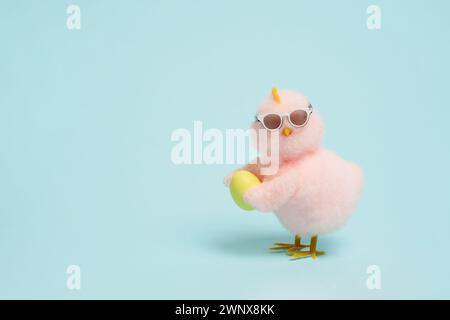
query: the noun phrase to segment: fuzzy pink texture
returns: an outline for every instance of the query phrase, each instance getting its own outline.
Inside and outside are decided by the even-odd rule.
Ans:
[[[324,125],[315,108],[306,127],[298,128],[292,127],[285,118],[281,130],[285,127],[290,127],[293,131],[290,136],[279,135],[280,165],[278,172],[274,175],[264,176],[260,174],[260,169],[258,165],[247,165],[243,169],[250,171],[259,177],[263,183],[247,191],[244,196],[245,201],[258,210],[264,212],[274,212],[283,226],[294,235],[309,236],[332,232],[345,223],[355,207],[363,186],[363,174],[361,169],[355,164],[341,158],[334,153],[321,147],[321,142],[324,129]],[[280,90],[281,103],[276,103],[270,94],[258,109],[257,114],[288,112],[299,108],[306,108],[309,104],[308,99],[301,94],[287,90]],[[263,128],[259,122],[254,122],[253,127],[259,129]],[[229,183],[231,174],[225,178],[225,184]]]

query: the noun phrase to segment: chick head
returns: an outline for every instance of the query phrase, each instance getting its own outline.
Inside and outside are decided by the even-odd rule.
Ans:
[[[322,140],[324,125],[317,111],[311,105],[308,99],[300,93],[289,90],[278,90],[274,87],[271,93],[262,103],[257,110],[255,122],[252,124],[252,128],[258,130],[267,130],[268,144],[263,144],[265,148],[270,148],[274,138],[279,140],[273,142],[278,143],[280,162],[294,160],[309,152],[313,151],[319,148]],[[269,150],[262,150],[259,142],[259,134],[256,143],[256,147],[259,152],[272,152]],[[307,124],[301,125],[303,123]]]

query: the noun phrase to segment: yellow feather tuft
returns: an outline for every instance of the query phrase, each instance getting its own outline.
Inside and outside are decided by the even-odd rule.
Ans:
[[[274,102],[280,103],[281,101],[278,91],[276,87],[273,87],[272,89],[272,93],[273,99],[276,101]]]

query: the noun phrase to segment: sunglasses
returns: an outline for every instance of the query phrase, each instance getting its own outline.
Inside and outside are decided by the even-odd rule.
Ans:
[[[296,109],[289,113],[273,113],[257,115],[255,117],[257,121],[261,122],[264,127],[269,130],[276,130],[280,129],[283,123],[283,117],[287,117],[290,123],[294,127],[302,127],[306,125],[313,110],[312,105],[310,105],[305,109]]]

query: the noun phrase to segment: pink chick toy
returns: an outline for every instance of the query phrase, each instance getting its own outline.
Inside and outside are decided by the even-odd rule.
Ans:
[[[285,250],[293,259],[308,257],[314,258],[325,253],[317,250],[318,235],[332,232],[345,223],[355,207],[363,186],[363,174],[361,169],[355,164],[341,158],[333,152],[325,149],[321,145],[324,126],[320,116],[304,95],[288,90],[278,90],[274,87],[270,96],[266,98],[257,111],[256,119],[251,128],[258,130],[268,130],[268,139],[275,135],[279,141],[279,168],[275,174],[269,175],[261,175],[261,164],[250,164],[241,169],[249,171],[258,177],[262,183],[247,190],[244,194],[244,201],[259,211],[266,212],[274,212],[282,225],[295,236],[294,244],[275,243],[272,250]],[[309,245],[301,244],[301,237],[311,237]],[[225,177],[225,184],[229,185],[233,172]],[[280,133],[272,136],[273,132]]]

